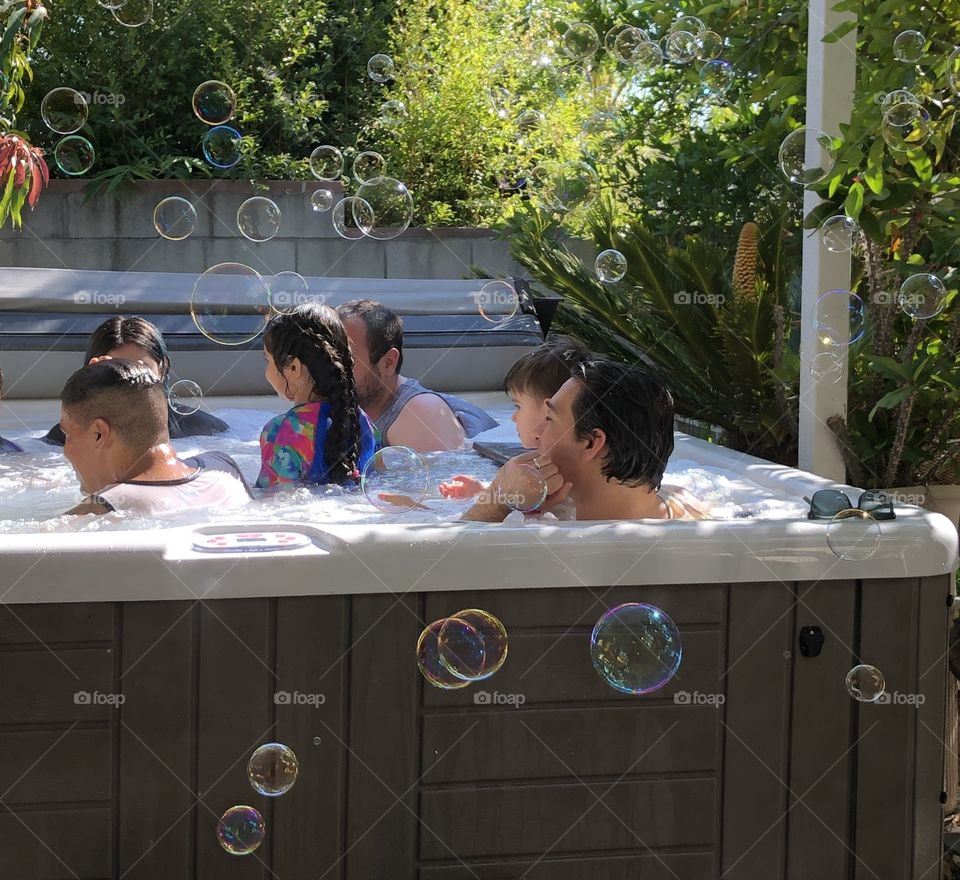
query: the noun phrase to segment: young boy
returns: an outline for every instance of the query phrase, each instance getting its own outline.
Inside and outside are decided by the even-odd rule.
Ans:
[[[504,390],[514,404],[514,412],[511,419],[516,426],[520,441],[527,449],[539,449],[540,438],[535,431],[547,414],[546,401],[552,397],[569,378],[575,365],[591,355],[582,343],[570,337],[557,334],[521,358],[511,367],[504,379]],[[458,475],[439,487],[441,494],[448,498],[470,498],[485,490],[486,486],[475,478],[464,475]]]

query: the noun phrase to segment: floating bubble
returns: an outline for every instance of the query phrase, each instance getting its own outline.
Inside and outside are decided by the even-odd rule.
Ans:
[[[719,58],[723,51],[724,44],[723,39],[720,35],[713,31],[706,30],[696,36],[696,54],[698,60],[706,62]]]
[[[784,139],[779,149],[778,158],[780,168],[785,177],[792,183],[806,186],[818,183],[826,179],[832,171],[836,163],[836,157],[832,138],[824,132],[816,128],[801,127],[789,133]]]
[[[239,263],[227,262],[212,266],[200,275],[194,285],[190,301],[191,316],[199,331],[212,341],[226,345],[240,345],[251,341],[264,330],[270,315],[269,289],[262,276],[252,268]]]
[[[634,62],[641,47],[650,40],[641,29],[634,27],[627,27],[616,38],[613,49],[610,53],[614,58],[623,63],[630,64]]]
[[[277,797],[283,795],[293,787],[297,777],[299,767],[297,757],[292,749],[281,743],[272,742],[260,746],[252,753],[247,766],[247,776],[254,790],[267,797]]]
[[[867,511],[852,508],[838,512],[827,525],[826,534],[827,543],[831,551],[839,558],[846,561],[863,561],[873,556],[879,548],[881,537],[880,523]]]
[[[396,71],[394,60],[386,54],[379,53],[374,55],[368,60],[367,67],[368,76],[374,81],[378,83],[386,83],[392,80]]]
[[[458,616],[446,619],[437,632],[437,645],[440,662],[455,678],[471,682],[479,679],[483,674],[485,666],[485,646],[482,634],[469,623]]]
[[[544,114],[538,110],[531,108],[527,108],[519,113],[516,117],[514,123],[521,137],[526,136],[530,134],[541,126],[546,120]]]
[[[692,61],[697,57],[698,49],[697,36],[685,31],[672,31],[666,39],[666,53],[670,60],[680,63],[686,63]]]
[[[249,240],[256,242],[265,242],[275,237],[279,231],[281,223],[281,212],[279,206],[271,199],[264,197],[256,196],[248,199],[243,202],[237,212],[237,225],[242,235]]]
[[[699,75],[704,94],[713,97],[723,97],[733,84],[735,77],[734,69],[730,63],[721,59],[715,59],[709,61],[702,66]]]
[[[508,651],[508,636],[505,627],[497,617],[487,611],[479,609],[466,609],[458,612],[443,622],[438,634],[438,649],[442,663],[459,678],[463,678],[468,665],[476,670],[469,679],[475,681],[489,678],[499,670],[505,661]],[[483,657],[478,669],[476,663],[465,664],[459,661],[457,652],[451,649],[451,633],[455,638],[459,628],[452,623],[456,621],[465,623],[479,634],[483,649]]]
[[[859,664],[851,669],[845,676],[845,686],[850,695],[860,702],[875,702],[885,693],[885,680],[883,675],[876,667],[866,664]]]
[[[122,5],[111,10],[113,16],[117,22],[126,27],[133,28],[139,27],[150,21],[154,12],[154,0],[126,0]]]
[[[695,36],[706,32],[706,25],[701,19],[695,16],[691,16],[681,15],[670,25],[670,33],[685,32],[692,34]]]
[[[386,163],[382,155],[374,151],[363,151],[356,156],[352,166],[353,177],[360,183],[365,183],[375,178],[383,175]]]
[[[515,315],[519,307],[519,297],[513,285],[505,280],[495,279],[484,284],[474,296],[480,316],[491,322],[497,322],[505,320]]]
[[[844,360],[834,352],[821,352],[812,359],[810,365],[810,373],[815,382],[826,384],[837,384],[844,376]]]
[[[311,301],[308,285],[303,276],[294,271],[284,271],[273,276],[268,283],[268,296],[271,307],[276,311],[283,314],[288,314],[301,305]]]
[[[263,842],[265,835],[265,824],[260,812],[251,806],[239,805],[230,808],[219,818],[217,825],[217,837],[223,849],[229,854],[239,856],[248,855],[256,850]]]
[[[905,89],[898,89],[890,92],[883,97],[881,103],[881,111],[884,115],[892,106],[903,103],[920,104],[920,99],[913,93]]]
[[[562,164],[554,180],[553,193],[553,202],[560,211],[571,211],[580,207],[588,207],[595,199],[599,185],[599,178],[596,171],[590,166],[583,162],[575,161],[569,161]]]
[[[627,603],[606,611],[594,627],[591,636],[590,651],[594,668],[610,686],[623,693],[639,695],[655,691],[667,684],[679,668],[682,652],[680,633],[671,618],[659,608],[645,603]]]
[[[615,283],[620,281],[624,278],[628,266],[626,258],[622,253],[614,249],[607,249],[598,254],[595,260],[595,271],[599,280],[605,283]]]
[[[864,302],[858,295],[846,290],[833,290],[820,295],[814,309],[813,320],[814,328],[821,343],[832,347],[843,348],[858,342],[865,334],[867,323],[867,314]]]
[[[856,220],[845,215],[835,215],[826,219],[820,229],[820,239],[825,248],[832,253],[844,253],[849,252],[857,241],[860,229]]]
[[[582,147],[596,154],[615,150],[620,147],[625,139],[625,132],[617,114],[607,111],[597,111],[587,118],[581,128],[580,139]]]
[[[894,40],[893,45],[894,58],[899,61],[905,63],[916,63],[923,55],[924,46],[926,41],[924,35],[916,30],[906,30],[898,34]]]
[[[550,56],[543,52],[533,53],[522,48],[516,48],[500,57],[490,70],[488,97],[494,112],[502,119],[514,118],[524,107],[547,111],[557,102],[560,91],[560,75]]]
[[[358,227],[371,238],[379,240],[390,240],[402,234],[412,222],[414,209],[413,200],[405,184],[393,178],[383,176],[370,179],[358,188],[352,210],[359,212],[353,217]],[[368,218],[372,210],[372,223]]]
[[[902,152],[920,148],[929,140],[931,129],[929,113],[920,105],[908,103],[899,103],[894,105],[884,114],[881,131],[885,141],[892,150]]]
[[[638,48],[633,60],[634,66],[640,71],[650,71],[660,66],[663,62],[664,56],[660,45],[652,41],[641,43]]]
[[[41,103],[41,117],[45,125],[53,132],[65,135],[72,134],[80,130],[87,122],[89,110],[86,98],[79,92],[71,88],[61,87],[52,90],[46,94]]]
[[[324,213],[330,210],[333,205],[334,194],[329,190],[321,188],[313,192],[311,196],[311,207],[314,212],[319,212]]]
[[[960,47],[954,49],[948,57],[947,66],[947,73],[949,86],[954,93],[960,93]]]
[[[220,125],[227,122],[234,116],[236,109],[236,96],[232,88],[225,83],[215,80],[210,80],[202,83],[195,89],[192,99],[193,112],[201,122],[211,126]]]
[[[242,157],[242,137],[239,131],[229,126],[223,125],[210,128],[203,137],[202,149],[205,160],[211,165],[220,169],[228,169],[237,165]]]
[[[198,383],[191,380],[183,379],[172,383],[167,391],[168,405],[173,411],[181,415],[190,415],[196,412],[201,408],[203,400],[202,390]]]
[[[592,57],[601,45],[596,31],[589,23],[577,22],[568,27],[563,36],[562,44],[564,52],[571,58],[577,61],[583,61]]]
[[[548,493],[548,489],[546,481],[539,469],[532,465],[516,462],[507,462],[503,469],[510,471],[509,479],[512,492],[505,492],[493,500],[515,511],[523,513],[530,513],[539,509],[545,501]]]
[[[392,99],[384,102],[381,106],[379,116],[381,123],[388,127],[397,127],[409,114],[406,105],[402,100]]]
[[[343,173],[344,163],[343,155],[337,147],[329,145],[322,145],[314,149],[309,157],[310,171],[317,179],[331,181],[339,179]]]
[[[197,220],[197,213],[195,207],[188,200],[181,197],[169,197],[160,201],[156,206],[153,213],[153,222],[156,230],[163,238],[174,241],[179,241],[187,238],[195,231]]]
[[[412,449],[402,446],[388,446],[376,452],[366,465],[361,476],[361,489],[367,501],[382,512],[395,513],[418,508],[428,492],[429,471],[420,455]]]
[[[418,667],[421,673],[430,684],[441,689],[456,689],[468,686],[472,680],[456,676],[441,661],[439,647],[439,633],[447,622],[446,618],[432,622],[423,630],[418,640],[416,651]],[[448,637],[458,634],[458,640],[462,645],[472,638],[475,645],[479,645],[482,651],[482,642],[479,633],[464,621],[455,621],[451,626]]]
[[[116,9],[122,6],[127,0],[97,0],[98,5],[105,9],[110,10]]]
[[[620,22],[609,29],[606,34],[603,42],[604,50],[609,54],[613,55],[617,38],[626,30],[634,28],[633,26],[623,22]]]
[[[911,276],[903,282],[897,297],[898,304],[905,314],[915,319],[928,319],[934,317],[944,309],[946,295],[946,289],[942,281],[935,275],[927,273],[919,273]]]
[[[69,135],[59,140],[54,149],[54,159],[57,166],[64,174],[71,176],[79,176],[85,174],[93,167],[96,157],[95,150],[90,141],[79,135]]]
[[[331,214],[331,220],[334,230],[340,237],[350,240],[358,240],[366,236],[366,231],[372,229],[375,221],[372,208],[364,201],[354,196],[342,198],[333,208]]]

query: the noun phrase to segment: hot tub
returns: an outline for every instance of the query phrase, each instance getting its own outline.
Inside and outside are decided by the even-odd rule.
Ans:
[[[695,522],[467,524],[357,514],[350,522],[281,520],[246,510],[241,518],[152,529],[104,527],[0,535],[0,763],[3,879],[301,878],[529,880],[931,878],[940,870],[947,615],[957,557],[957,535],[946,518],[904,505],[883,528],[877,553],[860,561],[841,560],[826,545],[825,524],[803,520],[797,499],[827,484],[816,478],[678,434],[672,470],[725,474],[729,491],[765,500],[768,517]],[[611,689],[590,666],[589,630],[607,607],[635,601],[650,602],[670,614],[683,635],[683,664],[667,687],[645,696],[627,696]],[[414,649],[424,624],[467,607],[485,608],[503,620],[511,640],[506,664],[494,677],[462,690],[435,690],[417,672]],[[301,773],[292,791],[274,801],[258,796],[246,781],[245,764],[254,747],[271,739],[288,744],[298,755]],[[217,817],[233,804],[254,804],[267,820],[267,842],[245,859],[226,855],[213,835]],[[57,409],[49,402],[0,403],[0,433],[21,437],[47,429]],[[876,665],[886,676],[888,703],[858,704],[844,689],[844,674],[859,661]],[[302,546],[260,553],[232,538],[278,528],[304,538]],[[277,400],[210,401],[211,409],[277,409]],[[505,416],[501,396],[467,395]],[[811,627],[824,636],[820,653],[808,657]],[[506,419],[492,439],[511,438]],[[205,437],[180,449],[213,445]]]

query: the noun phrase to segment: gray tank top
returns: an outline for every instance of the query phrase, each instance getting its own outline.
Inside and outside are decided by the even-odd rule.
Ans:
[[[466,437],[471,438],[480,433],[497,426],[498,422],[482,409],[461,398],[452,395],[431,391],[420,384],[417,380],[408,379],[399,387],[391,404],[375,422],[375,426],[381,439],[385,443],[388,430],[398,417],[406,404],[414,397],[423,394],[437,394],[450,408],[463,428]]]

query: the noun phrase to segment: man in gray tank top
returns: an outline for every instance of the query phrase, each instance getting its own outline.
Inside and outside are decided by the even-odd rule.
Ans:
[[[403,360],[403,329],[399,317],[382,303],[370,300],[359,300],[343,304],[337,309],[348,335],[353,359],[357,394],[360,405],[373,422],[382,445],[404,445],[421,452],[457,449],[463,445],[464,439],[496,426],[497,422],[481,409],[456,396],[434,392],[400,373]]]

